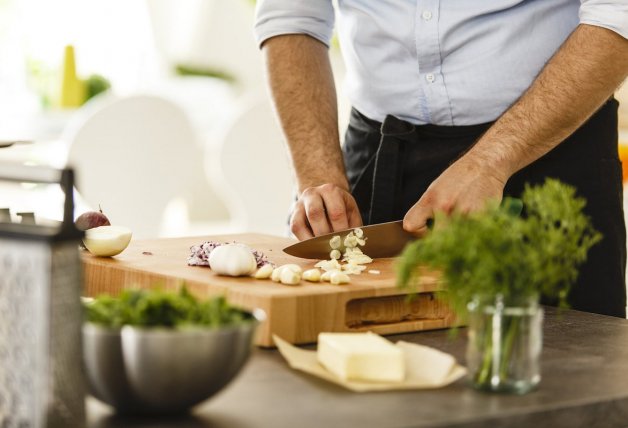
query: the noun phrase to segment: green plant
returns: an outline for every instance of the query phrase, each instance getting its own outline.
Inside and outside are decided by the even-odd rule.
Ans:
[[[586,260],[588,249],[601,239],[601,235],[594,230],[588,217],[582,213],[586,201],[576,196],[575,189],[554,179],[547,179],[543,185],[534,187],[526,186],[522,198],[525,209],[525,216],[514,215],[507,207],[508,203],[500,205],[490,201],[483,211],[467,215],[456,213],[447,218],[438,213],[434,224],[439,225],[425,237],[408,245],[402,254],[398,267],[398,287],[416,289],[416,282],[421,265],[441,270],[447,290],[442,296],[463,316],[466,306],[474,297],[489,298],[501,295],[505,301],[517,301],[540,295],[555,298],[564,306],[569,289],[577,278],[579,265]]]
[[[601,239],[601,235],[593,229],[590,220],[583,212],[586,202],[577,196],[574,188],[549,178],[542,186],[526,187],[522,197],[525,213],[524,217],[513,214],[509,200],[503,204],[489,203],[484,211],[467,215],[456,213],[447,218],[442,214],[437,215],[434,228],[427,236],[408,245],[402,254],[398,267],[398,287],[417,290],[417,280],[423,266],[440,270],[447,290],[439,294],[439,298],[446,300],[461,318],[465,318],[470,302],[480,321],[479,328],[469,340],[482,354],[479,365],[471,372],[473,385],[482,389],[507,389],[514,385],[523,385],[516,378],[517,355],[530,332],[525,323],[525,316],[508,316],[504,307],[526,307],[543,295],[558,301],[561,306],[565,306],[569,290],[578,275],[578,266],[586,260],[588,250]],[[529,389],[519,386],[514,388],[515,392],[524,392]]]
[[[221,79],[229,83],[237,83],[237,80],[235,76],[227,71],[218,69],[191,65],[179,64],[175,66],[175,70],[176,74],[182,76],[186,76],[207,77]]]
[[[213,298],[202,301],[190,294],[186,287],[182,287],[178,293],[156,290],[124,290],[118,298],[107,295],[101,295],[91,302],[85,303],[86,321],[112,328],[116,328],[126,325],[130,325],[146,327],[169,327],[174,328],[184,326],[203,326],[214,328],[241,323],[253,319],[249,314],[233,307],[228,304],[223,296]]]

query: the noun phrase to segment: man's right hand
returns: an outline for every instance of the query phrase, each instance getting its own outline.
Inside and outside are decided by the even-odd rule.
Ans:
[[[290,221],[291,232],[300,240],[308,239],[312,237],[350,228],[362,226],[362,221],[356,201],[348,191],[334,184],[329,183],[318,186],[306,188],[299,197],[294,207]]]

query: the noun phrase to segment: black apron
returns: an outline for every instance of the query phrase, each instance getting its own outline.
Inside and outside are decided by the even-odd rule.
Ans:
[[[587,199],[585,212],[592,220],[594,227],[603,234],[603,240],[590,250],[587,262],[581,268],[578,280],[571,292],[568,301],[573,309],[621,317],[625,317],[626,299],[625,271],[626,259],[626,236],[623,209],[623,196],[621,163],[618,157],[617,112],[618,102],[611,98],[582,126],[552,151],[511,177],[504,190],[504,196],[521,197],[525,183],[540,184],[548,177],[553,177],[576,187],[579,195]],[[467,126],[414,125],[389,115],[382,123],[369,119],[353,108],[343,147],[344,160],[351,191],[358,204],[364,223],[369,224],[402,219],[407,211],[416,203],[432,182],[453,162],[474,144],[493,123]]]

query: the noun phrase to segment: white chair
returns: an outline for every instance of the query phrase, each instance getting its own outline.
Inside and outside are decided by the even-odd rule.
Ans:
[[[196,132],[181,109],[170,101],[154,96],[131,96],[120,99],[101,99],[83,108],[65,130],[64,139],[70,143],[68,164],[76,169],[78,191],[92,207],[101,207],[112,223],[131,228],[136,238],[151,238],[163,235],[164,213],[174,200],[185,204],[186,214],[192,211],[205,213],[202,220],[225,220],[228,212],[208,183],[203,167],[203,152],[198,143]],[[188,229],[185,224],[181,224],[176,234],[185,234]],[[182,218],[179,223],[185,223],[188,219]]]
[[[206,161],[206,169],[211,183],[222,183],[216,187],[231,214],[233,231],[262,233],[287,236],[289,232],[288,225],[288,217],[295,193],[295,182],[290,164],[287,148],[283,141],[283,137],[272,110],[269,100],[264,96],[253,96],[242,101],[231,121],[227,123],[217,138],[219,156],[214,156],[209,152]]]

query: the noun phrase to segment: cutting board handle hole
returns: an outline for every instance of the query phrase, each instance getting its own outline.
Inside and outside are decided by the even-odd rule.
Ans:
[[[351,329],[361,329],[373,326],[428,320],[450,319],[452,314],[448,306],[436,298],[435,293],[431,292],[417,294],[413,299],[409,300],[407,295],[388,296],[354,299],[347,302],[345,313],[345,325]]]

